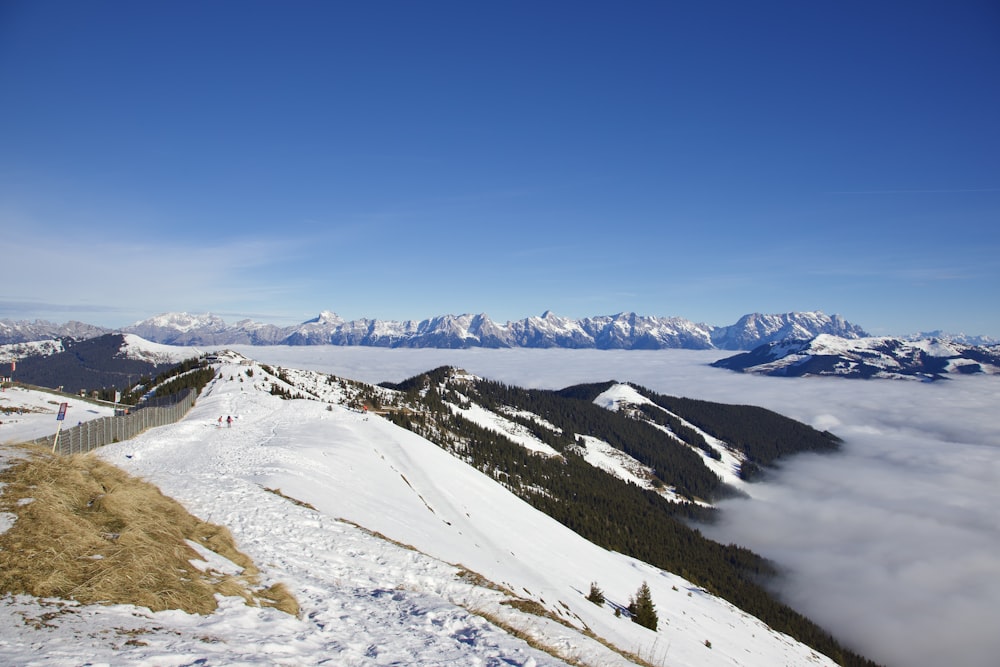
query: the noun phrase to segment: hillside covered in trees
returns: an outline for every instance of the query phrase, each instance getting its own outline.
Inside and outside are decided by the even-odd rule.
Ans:
[[[640,387],[634,389],[650,402],[614,412],[593,402],[616,382],[580,385],[558,391],[525,389],[468,376],[447,366],[397,383],[383,383],[393,394],[371,394],[367,399],[396,423],[431,440],[502,483],[526,501],[593,542],[679,574],[846,665],[874,664],[843,647],[827,632],[774,598],[765,587],[778,574],[770,563],[751,551],[735,545],[722,545],[704,537],[694,521],[712,521],[711,502],[737,492],[706,465],[703,456],[715,459],[703,433],[724,442],[727,449],[754,470],[800,451],[836,451],[838,438],[765,409],[661,396]],[[581,436],[597,438],[648,467],[653,478],[650,489],[631,483],[586,461],[578,444]],[[543,455],[463,415],[473,405],[499,415],[522,427],[556,453]],[[657,490],[672,487],[680,503]]]
[[[106,389],[113,393],[114,389],[123,390],[139,382],[141,378],[149,378],[173,368],[177,362],[156,363],[148,360],[131,358],[121,352],[124,342],[122,334],[110,334],[85,340],[63,339],[61,351],[45,356],[25,356],[17,361],[14,379],[19,382],[53,388],[62,387],[64,391],[75,393],[82,390],[90,391]]]

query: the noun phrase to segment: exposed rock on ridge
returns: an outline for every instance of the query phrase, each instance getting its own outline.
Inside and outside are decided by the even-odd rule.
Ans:
[[[541,348],[652,349],[751,349],[763,343],[790,338],[808,338],[825,333],[851,338],[867,335],[861,328],[836,315],[831,317],[820,312],[790,313],[775,315],[749,314],[731,326],[721,327],[693,322],[684,318],[648,316],[630,312],[576,319],[559,316],[551,312],[501,324],[482,314],[443,315],[420,321],[402,321],[367,319],[346,321],[331,311],[324,311],[315,318],[294,326],[282,327],[245,320],[229,325],[213,314],[168,313],[138,322],[121,330],[157,343],[194,346],[214,346],[234,344],[267,345],[345,345],[422,348],[517,347]],[[77,323],[65,332],[55,324],[38,322],[31,324],[0,320],[0,344],[61,337],[88,338],[110,331]]]

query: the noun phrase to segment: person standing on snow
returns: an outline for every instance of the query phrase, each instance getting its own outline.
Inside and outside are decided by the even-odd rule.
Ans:
[[[227,416],[226,423],[227,421],[227,427],[231,427],[232,422],[233,420],[231,416]]]

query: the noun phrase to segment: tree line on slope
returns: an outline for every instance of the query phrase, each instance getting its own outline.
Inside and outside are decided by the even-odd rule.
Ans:
[[[539,416],[561,429],[564,434],[582,434],[600,439],[652,469],[656,479],[661,483],[674,488],[677,493],[689,499],[713,499],[721,491],[722,480],[704,465],[700,457],[690,448],[646,422],[631,418],[620,412],[610,411],[595,404],[592,398],[569,398],[562,392],[519,388],[492,381],[480,380],[474,385],[478,403],[496,412],[504,406],[510,406]],[[521,422],[536,432],[551,432],[529,418],[521,418]],[[575,443],[575,435],[563,435],[570,444]]]
[[[740,471],[742,478],[750,480],[756,478],[764,467],[771,466],[781,457],[808,451],[826,453],[837,451],[843,443],[841,439],[828,431],[820,431],[808,425],[759,406],[724,404],[695,399],[661,395],[637,386],[638,391],[657,405],[678,415],[714,437],[739,450],[746,457]]]
[[[28,356],[17,361],[17,369],[12,374],[14,381],[52,388],[60,387],[68,393],[103,391],[102,397],[113,399],[115,390],[126,390],[132,382],[170,368],[173,364],[154,364],[147,361],[125,357],[120,354],[123,338],[119,335],[109,335],[83,341],[63,339],[63,351],[47,356]]]
[[[721,545],[703,536],[683,519],[706,514],[691,503],[673,503],[657,493],[626,482],[586,462],[577,448],[571,447],[576,433],[590,435],[627,448],[653,462],[657,471],[699,497],[710,497],[723,486],[694,453],[698,466],[716,479],[700,487],[703,476],[693,465],[687,474],[672,469],[672,465],[683,465],[687,458],[668,459],[659,450],[673,450],[672,439],[651,426],[592,404],[596,386],[570,388],[561,392],[522,389],[486,381],[449,382],[450,369],[439,369],[397,384],[382,385],[404,393],[414,412],[390,411],[389,419],[433,441],[500,482],[518,496],[597,545],[626,554],[682,576],[847,666],[870,667],[876,664],[842,647],[830,634],[799,613],[773,599],[763,584],[777,574],[771,564],[752,551],[736,545]],[[461,417],[445,404],[470,400],[495,411],[506,405],[534,413],[562,430],[560,434],[528,418],[517,418],[519,422],[547,435],[560,457],[539,456],[501,434]]]

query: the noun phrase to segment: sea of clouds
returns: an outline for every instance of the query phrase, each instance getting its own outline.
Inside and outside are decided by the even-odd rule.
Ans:
[[[721,523],[703,530],[717,541],[740,543],[774,560],[783,570],[779,591],[785,600],[867,656],[891,666],[976,667],[1000,664],[1000,450],[1000,377],[961,377],[939,382],[760,377],[711,368],[708,363],[728,354],[716,351],[479,350],[395,350],[355,347],[243,347],[240,352],[266,363],[318,370],[368,382],[397,381],[444,364],[453,365],[484,377],[528,387],[559,388],[577,383],[609,380],[630,381],[665,394],[763,406],[839,435],[845,441],[841,455],[800,455],[784,461],[765,483],[755,485],[752,498],[724,501]]]

